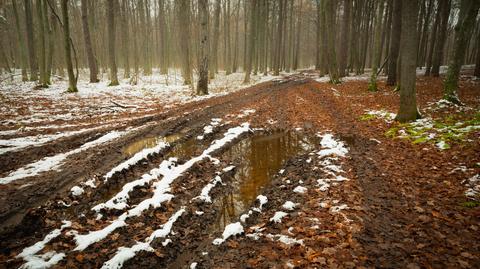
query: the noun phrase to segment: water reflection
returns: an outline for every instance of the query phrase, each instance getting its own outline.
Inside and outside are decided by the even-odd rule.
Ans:
[[[296,155],[313,150],[315,143],[318,143],[318,138],[300,133],[288,131],[277,131],[270,134],[258,134],[243,140],[225,152],[225,156],[234,161],[237,165],[235,175],[229,192],[215,202],[221,210],[217,220],[215,229],[222,230],[226,224],[236,221],[239,215],[249,208],[265,186],[269,184],[274,175],[278,172],[286,160]]]
[[[146,137],[129,144],[123,151],[124,155],[128,157],[132,156],[137,153],[144,149],[154,147],[160,142],[172,143],[180,139],[181,138],[181,134],[171,134],[173,135],[163,136]]]

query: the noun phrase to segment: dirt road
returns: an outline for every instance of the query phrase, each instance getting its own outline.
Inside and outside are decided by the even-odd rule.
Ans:
[[[312,73],[305,73],[262,84],[228,95],[191,103],[112,125],[99,126],[95,129],[40,145],[1,155],[0,177],[12,177],[11,172],[48,157],[50,162],[63,153],[64,161],[56,168],[0,185],[1,248],[0,267],[10,268],[38,265],[57,268],[266,268],[360,267],[413,268],[480,267],[479,208],[463,208],[465,186],[459,182],[480,171],[480,143],[476,132],[469,143],[443,152],[430,145],[415,145],[407,140],[390,139],[384,135],[389,126],[383,122],[358,120],[365,110],[380,108],[395,112],[398,95],[382,85],[379,93],[365,93],[366,83],[354,81],[335,86],[314,81]],[[420,106],[439,98],[440,93],[431,88],[440,82],[418,80]],[[478,84],[463,83],[460,96],[470,107],[478,107]],[[460,165],[466,166],[466,172],[453,170]]]

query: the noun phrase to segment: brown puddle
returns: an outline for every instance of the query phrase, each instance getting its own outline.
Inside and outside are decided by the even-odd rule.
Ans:
[[[235,174],[233,179],[229,185],[231,186],[229,192],[215,201],[215,205],[221,209],[215,225],[214,230],[222,231],[227,224],[238,221],[238,216],[249,209],[255,201],[257,196],[261,194],[263,188],[268,185],[273,178],[279,171],[286,161],[294,156],[312,151],[319,142],[318,136],[308,136],[302,133],[290,131],[277,131],[270,134],[257,134],[242,141],[233,146],[224,153],[224,157],[233,161],[236,166]]]
[[[134,155],[144,149],[154,147],[159,143],[162,142],[168,143],[172,143],[180,139],[182,135],[178,133],[174,134],[163,137],[164,136],[148,137],[144,138],[140,140],[138,140],[128,145],[123,151],[124,155],[130,157]]]

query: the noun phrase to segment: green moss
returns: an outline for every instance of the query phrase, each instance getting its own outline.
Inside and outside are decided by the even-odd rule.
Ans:
[[[464,207],[469,208],[474,208],[480,206],[480,202],[478,201],[467,201],[465,203],[464,201],[461,205]]]
[[[393,127],[389,129],[385,132],[385,134],[387,137],[392,138],[396,137],[399,130],[399,127]]]
[[[361,118],[358,118],[362,121],[366,121],[371,120],[376,118],[376,116],[372,114],[365,114],[359,117]]]
[[[416,139],[411,143],[415,144],[424,143],[428,141],[429,140],[428,137],[420,137]]]

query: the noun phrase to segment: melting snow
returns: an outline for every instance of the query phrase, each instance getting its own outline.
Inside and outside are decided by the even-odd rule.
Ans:
[[[17,255],[18,258],[22,258],[27,262],[20,267],[23,268],[47,268],[56,264],[65,257],[65,253],[57,253],[52,251],[41,255],[37,255],[38,252],[45,248],[46,244],[55,238],[59,236],[64,229],[70,227],[72,223],[69,221],[63,221],[63,225],[58,229],[54,230],[45,236],[43,240],[38,242],[31,246],[24,249],[21,253]]]
[[[284,209],[289,210],[291,211],[295,209],[296,205],[295,203],[290,201],[286,201],[282,206]]]
[[[116,269],[121,268],[126,261],[134,257],[137,252],[144,251],[149,251],[151,252],[155,250],[149,245],[156,239],[159,238],[164,238],[170,234],[173,225],[176,221],[185,211],[183,207],[175,213],[166,223],[162,225],[160,229],[155,230],[144,242],[137,242],[134,246],[130,247],[119,247],[115,255],[108,261],[103,264],[102,269]]]
[[[76,250],[82,250],[86,248],[90,245],[103,239],[109,234],[116,229],[126,225],[125,220],[130,217],[138,216],[151,207],[156,208],[162,205],[163,203],[172,199],[173,195],[166,192],[170,192],[170,184],[196,163],[211,156],[208,154],[210,154],[221,148],[226,144],[237,138],[242,134],[250,131],[249,124],[244,122],[241,126],[231,128],[225,133],[223,138],[215,141],[199,156],[193,158],[181,165],[173,167],[174,166],[168,166],[164,169],[161,167],[160,171],[163,176],[162,180],[158,181],[153,184],[153,196],[142,201],[134,207],[129,210],[118,217],[118,219],[102,229],[97,231],[90,231],[89,233],[82,235],[75,235],[75,240],[77,244]],[[166,164],[162,162],[161,166]]]
[[[305,193],[307,190],[308,189],[302,186],[297,186],[293,191],[293,192],[301,194]]]
[[[322,136],[321,145],[321,146],[325,148],[321,150],[316,154],[323,157],[324,156],[334,155],[338,156],[345,157],[346,153],[348,153],[348,149],[345,146],[343,142],[335,140],[332,134],[326,134]]]
[[[112,140],[117,138],[125,134],[125,132],[114,131],[104,135],[97,139],[84,144],[78,148],[65,153],[58,154],[53,156],[44,158],[34,163],[32,163],[20,168],[3,178],[0,178],[0,184],[6,184],[16,180],[21,179],[27,177],[35,176],[43,172],[51,170],[58,170],[65,159],[70,156],[81,152]]]
[[[169,146],[169,144],[164,142],[159,142],[155,147],[149,148],[144,149],[139,152],[138,152],[133,156],[127,160],[121,163],[108,172],[104,177],[104,183],[116,173],[121,171],[126,170],[130,167],[136,164],[142,160],[147,159],[150,155],[157,154],[162,150]]]
[[[303,240],[298,240],[294,238],[292,238],[288,236],[279,234],[276,235],[270,234],[265,235],[270,239],[279,241],[287,245],[298,244],[303,245]]]
[[[229,224],[226,226],[222,235],[223,238],[218,238],[213,241],[213,244],[216,245],[220,245],[230,237],[236,235],[244,233],[244,231],[243,227],[240,222],[235,222],[237,223],[233,223]]]
[[[78,196],[83,194],[84,193],[84,189],[78,186],[75,186],[71,188],[71,194],[74,196]]]
[[[281,223],[282,218],[283,218],[289,214],[282,211],[277,211],[272,218],[269,219],[269,221],[276,223]]]

